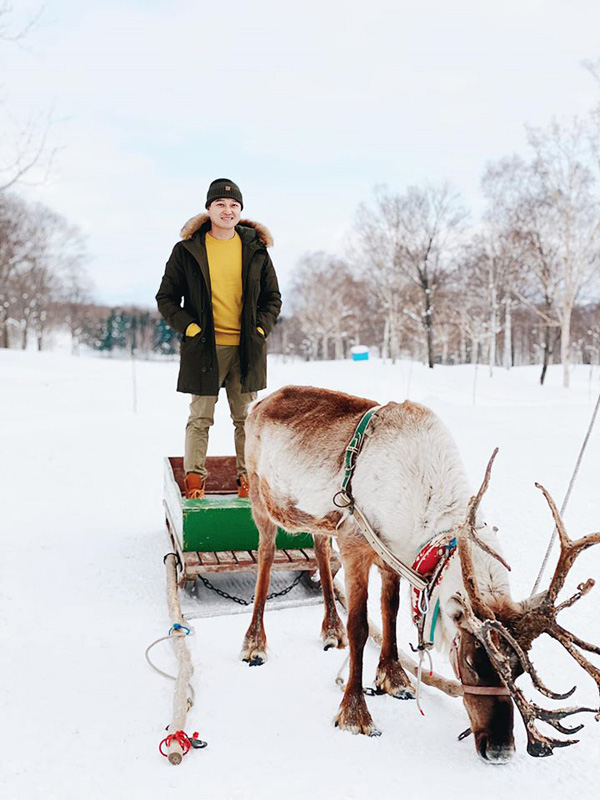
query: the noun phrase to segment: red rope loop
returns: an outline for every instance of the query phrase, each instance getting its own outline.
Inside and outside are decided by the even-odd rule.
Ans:
[[[163,750],[164,745],[167,749],[173,741],[177,741],[181,748],[183,755],[186,755],[192,747],[191,740],[183,730],[179,730],[173,734],[169,735],[162,740],[159,746],[159,751],[164,757],[168,757],[168,753]],[[193,734],[193,738],[197,738],[198,734],[197,732]]]

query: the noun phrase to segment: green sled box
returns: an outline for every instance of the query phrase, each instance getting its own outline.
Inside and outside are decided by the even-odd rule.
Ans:
[[[185,499],[183,459],[179,457],[166,457],[164,463],[164,503],[168,522],[183,552],[209,552],[251,550],[258,550],[259,534],[252,517],[250,499],[237,497],[235,457],[208,457],[206,464],[208,473],[205,498],[198,500]],[[312,535],[306,533],[292,534],[278,528],[276,548],[289,550],[310,548],[314,546]]]

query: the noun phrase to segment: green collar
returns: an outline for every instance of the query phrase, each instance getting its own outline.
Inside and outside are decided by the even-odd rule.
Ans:
[[[352,475],[356,465],[356,460],[364,445],[365,432],[374,415],[383,407],[381,406],[374,406],[365,413],[361,419],[346,449],[344,458],[345,468],[345,472],[342,484],[341,491],[351,499],[351,483]]]

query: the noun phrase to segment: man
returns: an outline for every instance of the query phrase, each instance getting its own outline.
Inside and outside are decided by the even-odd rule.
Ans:
[[[170,326],[183,335],[177,391],[193,394],[186,430],[184,466],[186,497],[203,498],[207,471],[205,465],[209,429],[214,420],[214,409],[221,387],[225,387],[234,426],[238,490],[239,497],[248,497],[248,484],[244,456],[245,433],[244,426],[249,404],[266,385],[266,340],[280,312],[281,300],[276,274],[267,249],[273,242],[266,228],[248,220],[239,221],[244,199],[239,187],[229,179],[217,179],[210,184],[206,200],[207,213],[191,218],[181,231],[182,240],[176,244],[168,261],[156,299],[159,311]]]

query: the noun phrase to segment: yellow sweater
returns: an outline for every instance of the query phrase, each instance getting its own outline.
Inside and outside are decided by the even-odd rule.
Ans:
[[[243,302],[242,293],[242,245],[240,237],[236,231],[233,238],[226,240],[215,239],[207,232],[205,240],[210,276],[212,297],[212,306],[217,345],[239,345],[240,339],[242,306]]]

